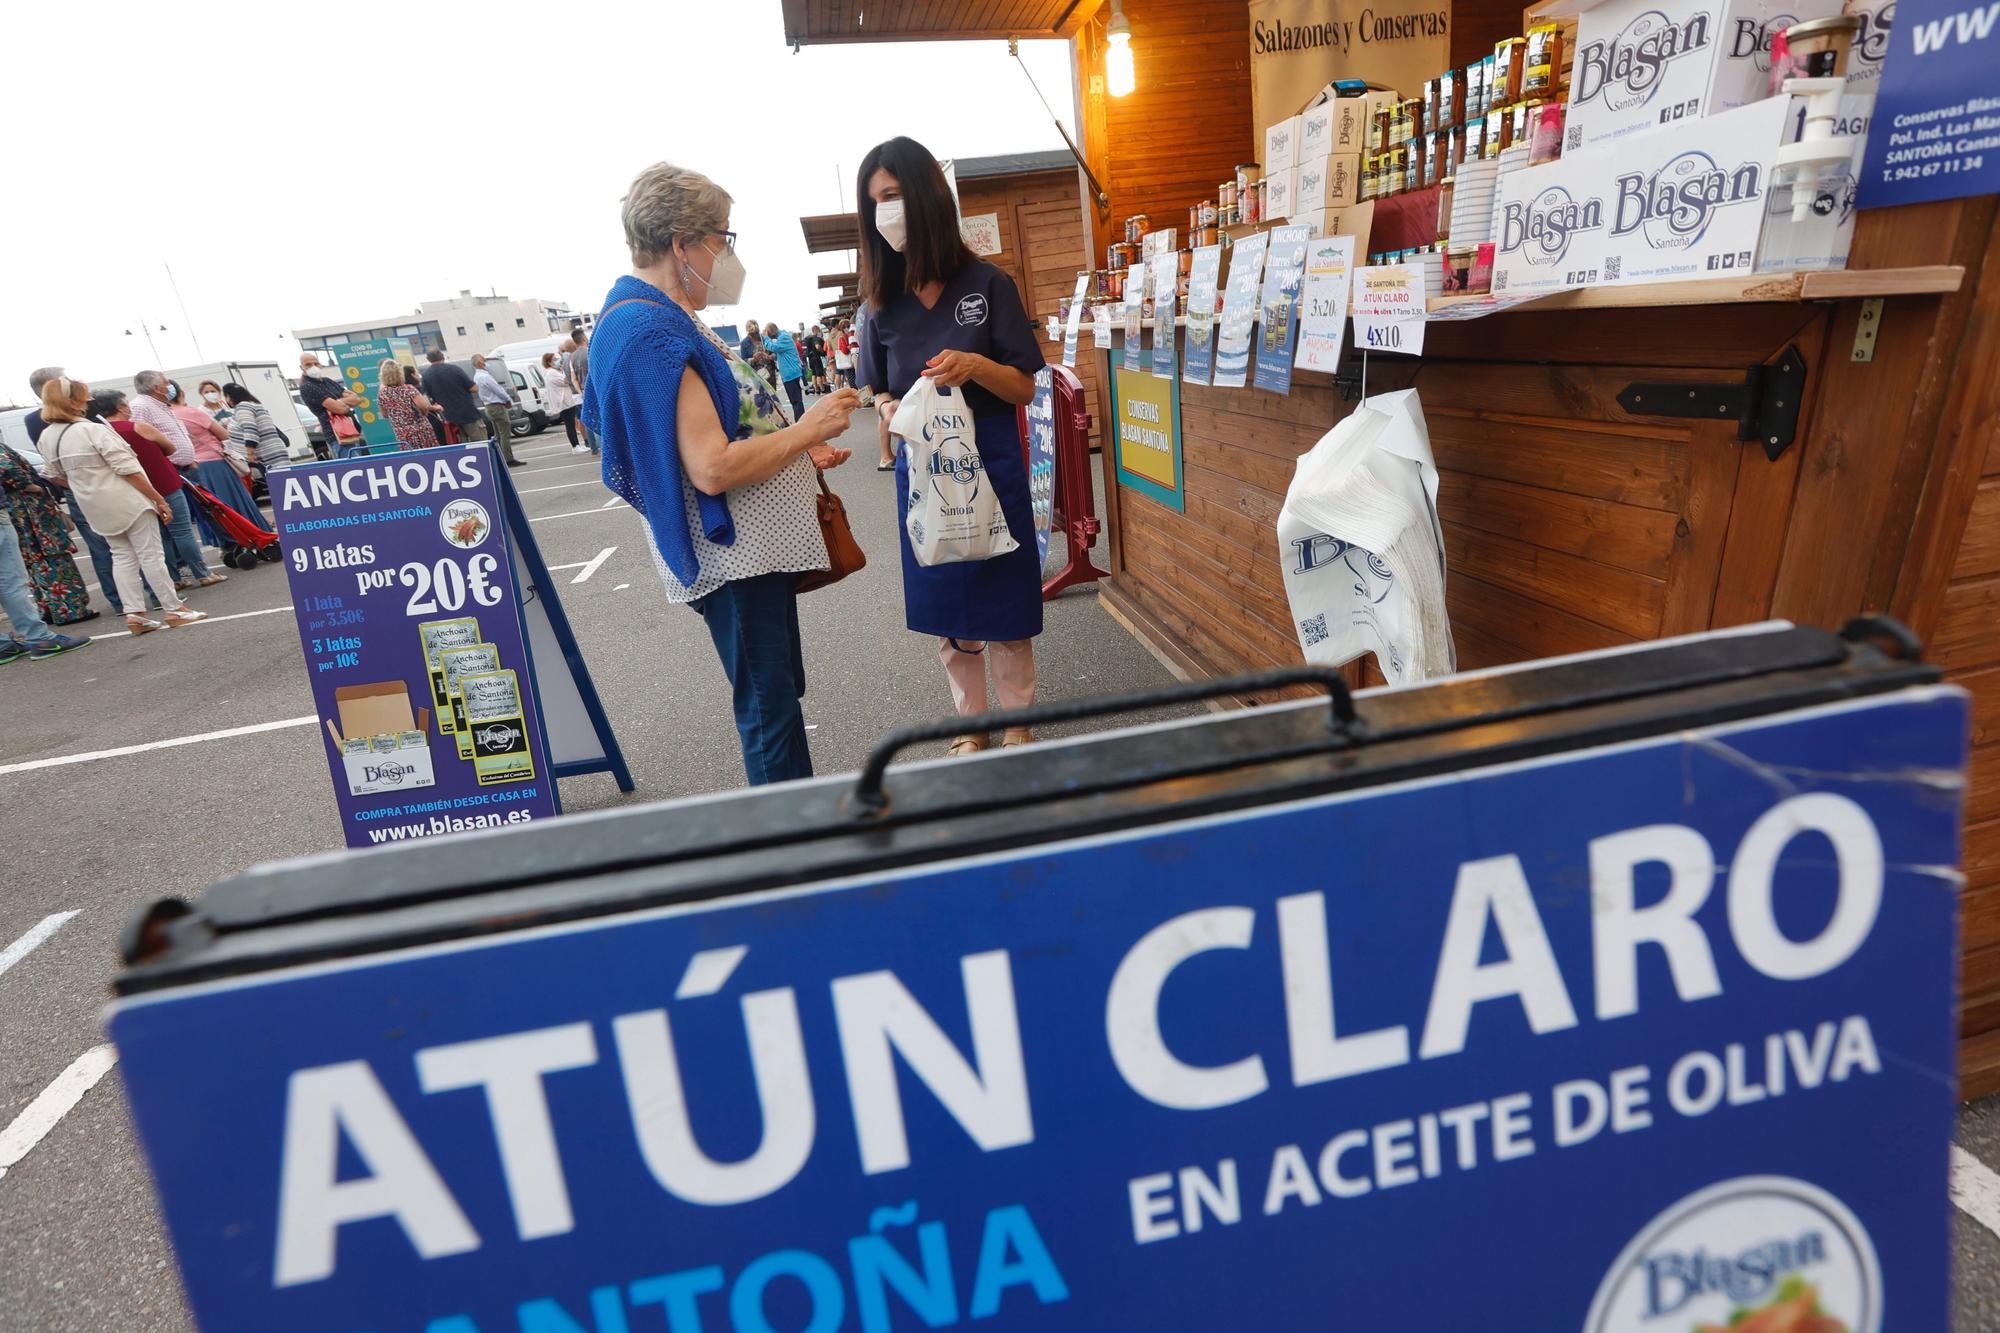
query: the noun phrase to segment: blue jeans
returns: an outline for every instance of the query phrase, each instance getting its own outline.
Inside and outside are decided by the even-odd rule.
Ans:
[[[62,492],[70,517],[84,543],[97,578],[98,587],[116,614],[123,614],[123,607],[116,589],[110,552],[103,538],[88,524],[71,490],[65,488]]]
[[[777,573],[727,583],[714,592],[690,604],[705,620],[733,692],[734,710],[748,782],[751,786],[813,776],[801,703],[806,684],[797,607],[797,574]]]
[[[31,644],[53,640],[56,635],[39,615],[32,593],[32,584],[21,554],[18,535],[11,520],[0,514],[0,607],[11,622],[14,637]]]
[[[210,577],[210,570],[203,557],[199,540],[194,531],[191,502],[184,488],[166,497],[174,513],[173,523],[165,525],[165,545],[168,565],[177,578],[181,577],[183,568],[191,572],[195,579]]]

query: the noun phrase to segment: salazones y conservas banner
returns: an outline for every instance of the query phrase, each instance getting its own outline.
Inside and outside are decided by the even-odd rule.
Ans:
[[[1450,5],[1433,0],[1250,0],[1250,44],[1255,140],[1261,145],[1263,130],[1274,121],[1294,114],[1332,79],[1358,79],[1413,95],[1424,81],[1444,69],[1449,58]]]

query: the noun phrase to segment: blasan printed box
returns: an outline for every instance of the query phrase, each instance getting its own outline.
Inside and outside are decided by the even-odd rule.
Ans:
[[[1840,0],[1607,0],[1579,14],[1569,100],[1565,117],[1565,152],[1713,115],[1765,99],[1769,92],[1771,36],[1791,24],[1840,12]]]

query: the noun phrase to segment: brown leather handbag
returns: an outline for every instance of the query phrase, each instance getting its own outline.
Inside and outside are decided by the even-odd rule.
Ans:
[[[866,557],[853,535],[843,502],[828,486],[823,472],[816,472],[820,493],[816,498],[817,514],[829,559],[829,569],[802,572],[798,577],[797,592],[804,593],[831,585],[866,567]]]

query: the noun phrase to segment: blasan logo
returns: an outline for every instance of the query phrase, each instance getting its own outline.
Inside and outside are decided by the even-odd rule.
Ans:
[[[1751,161],[1727,170],[1704,151],[1692,150],[1678,155],[1652,174],[1634,173],[1618,176],[1611,235],[1622,236],[1641,230],[1644,240],[1655,250],[1685,249],[1697,243],[1720,208],[1761,200],[1763,191],[1762,165]]]
[[[390,761],[377,765],[364,765],[364,781],[370,784],[381,783],[391,785],[400,785],[404,778],[417,773],[416,767]]]
[[[1647,104],[1660,87],[1666,67],[1675,60],[1707,48],[1711,40],[1709,13],[1695,12],[1682,24],[1676,24],[1659,10],[1647,10],[1610,38],[1585,44],[1577,52],[1573,74],[1575,86],[1573,103],[1589,103],[1602,95],[1606,109],[1620,112]]]
[[[1761,21],[1752,17],[1738,17],[1735,22],[1729,54],[1734,59],[1751,58],[1758,72],[1769,74],[1772,61],[1771,52],[1774,35],[1799,21],[1795,15],[1780,14]]]
[[[984,465],[976,450],[957,437],[952,437],[931,454],[928,465],[928,473],[933,479],[947,478],[962,487],[975,485]]]
[[[1562,186],[1551,186],[1527,201],[1508,203],[1503,210],[1501,253],[1523,251],[1529,264],[1537,266],[1560,266],[1576,233],[1603,229],[1602,201],[1593,197],[1577,200]]]
[[[988,316],[988,300],[983,294],[975,293],[963,297],[955,306],[955,319],[960,326],[977,326],[985,323]]]
[[[1722,1182],[1691,1194],[1661,1213],[1625,1249],[1602,1281],[1584,1326],[1587,1333],[1746,1327],[1825,1330],[1830,1333],[1880,1333],[1882,1284],[1878,1258],[1866,1230],[1843,1203],[1815,1185],[1789,1177],[1758,1176]]]
[[[524,733],[518,728],[502,724],[485,726],[476,733],[476,738],[480,744],[490,749],[509,749],[522,738]]]
[[[1893,0],[1872,11],[1862,10],[1857,13],[1862,25],[1854,40],[1854,54],[1864,66],[1878,66],[1886,54],[1891,37],[1897,5]]]

